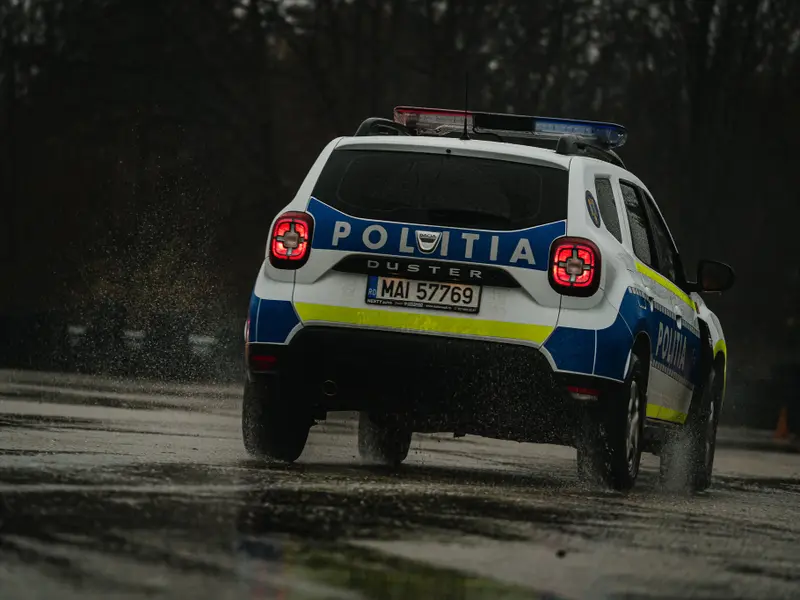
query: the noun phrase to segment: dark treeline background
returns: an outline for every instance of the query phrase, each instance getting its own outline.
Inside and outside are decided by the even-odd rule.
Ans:
[[[163,312],[190,315],[201,330],[221,319],[243,319],[251,286],[263,256],[269,221],[293,194],[322,145],[334,136],[351,134],[365,116],[389,116],[395,104],[462,107],[465,71],[470,73],[471,108],[618,121],[629,127],[630,140],[621,152],[629,167],[648,184],[667,216],[692,276],[698,257],[727,259],[739,273],[737,289],[714,303],[728,334],[735,370],[741,377],[762,376],[771,365],[790,356],[800,283],[800,262],[796,257],[800,191],[800,3],[796,0],[295,0],[0,0],[0,168],[2,203],[0,218],[0,314],[15,315],[56,308],[79,315],[88,307],[114,301],[127,307],[129,320],[144,322]]]

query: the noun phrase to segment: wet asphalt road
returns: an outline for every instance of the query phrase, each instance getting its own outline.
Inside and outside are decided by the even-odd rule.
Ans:
[[[294,466],[267,465],[247,459],[240,441],[237,387],[157,385],[76,377],[0,372],[0,598],[191,598],[195,599],[416,598],[459,599],[506,598],[800,598],[800,455],[721,448],[718,453],[718,476],[711,492],[693,497],[665,492],[658,487],[655,458],[650,457],[636,490],[627,496],[581,487],[574,473],[573,449],[492,441],[474,437],[418,436],[407,463],[397,473],[358,464],[353,422],[342,416],[314,429],[302,459]]]

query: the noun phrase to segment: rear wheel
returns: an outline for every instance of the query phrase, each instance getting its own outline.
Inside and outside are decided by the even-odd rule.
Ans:
[[[405,460],[410,448],[412,433],[410,429],[399,417],[392,415],[372,415],[366,412],[361,412],[359,416],[358,444],[359,454],[362,460],[392,466],[397,466]]]
[[[270,379],[265,382],[245,382],[242,412],[242,431],[245,450],[252,456],[292,463],[299,458],[305,446],[312,422],[309,416],[291,408],[288,402],[281,398],[279,381]]]
[[[721,394],[721,389],[716,370],[712,368],[702,388],[695,392],[687,421],[682,428],[668,433],[661,454],[660,472],[662,483],[669,489],[684,489],[690,491],[704,491],[710,486],[712,477]]]
[[[625,382],[620,388],[605,398],[601,406],[589,407],[584,415],[577,446],[578,475],[583,479],[595,483],[602,483],[615,490],[624,491],[633,487],[637,478],[641,459],[646,413],[646,381],[641,361],[632,354],[630,369]]]

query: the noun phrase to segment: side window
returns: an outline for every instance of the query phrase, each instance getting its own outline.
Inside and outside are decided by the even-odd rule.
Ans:
[[[633,186],[624,182],[620,182],[624,204],[628,217],[634,253],[642,262],[651,267],[655,267],[653,252],[653,237],[649,225],[645,209],[638,192]]]
[[[679,259],[675,248],[671,239],[666,225],[659,213],[652,199],[646,194],[642,194],[645,200],[653,231],[655,246],[658,257],[659,271],[670,280],[676,283],[682,283],[681,270]]]
[[[606,178],[597,177],[595,181],[598,203],[602,219],[608,230],[618,241],[622,242],[622,237],[618,213],[610,180]]]

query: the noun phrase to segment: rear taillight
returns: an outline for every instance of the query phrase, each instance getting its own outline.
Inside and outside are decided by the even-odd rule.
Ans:
[[[275,222],[270,237],[268,257],[270,262],[274,267],[282,269],[297,269],[304,265],[308,260],[313,232],[313,219],[308,213],[291,211],[280,215]]]
[[[596,245],[588,239],[564,237],[554,241],[551,250],[549,273],[549,279],[552,287],[561,294],[583,297],[591,296],[597,291],[600,282],[601,262],[600,252]]]

